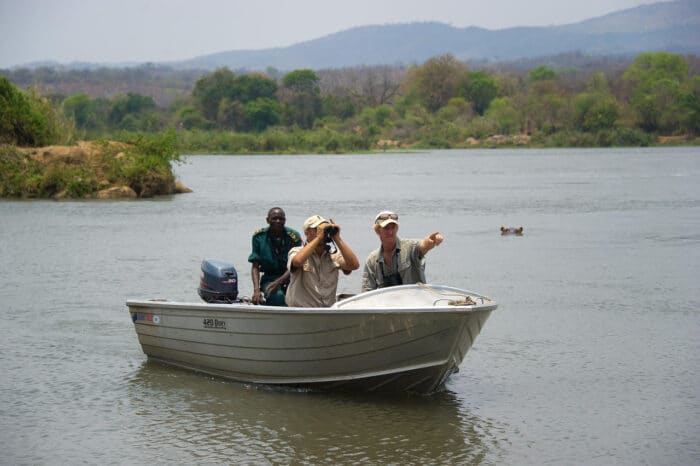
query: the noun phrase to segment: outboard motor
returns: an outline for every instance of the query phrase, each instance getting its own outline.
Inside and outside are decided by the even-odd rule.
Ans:
[[[236,301],[238,296],[238,292],[237,273],[233,265],[216,259],[204,259],[201,265],[202,274],[200,278],[200,285],[198,289],[199,296],[207,303],[232,303]]]

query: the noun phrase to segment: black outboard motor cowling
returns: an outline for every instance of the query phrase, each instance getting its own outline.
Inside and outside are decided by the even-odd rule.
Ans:
[[[200,285],[197,291],[200,297],[207,303],[232,303],[236,301],[238,296],[238,286],[237,273],[233,265],[216,259],[204,259],[201,265],[202,274],[200,278]]]

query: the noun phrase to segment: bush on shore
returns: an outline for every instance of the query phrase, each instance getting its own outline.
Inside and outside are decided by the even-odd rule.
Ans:
[[[176,186],[171,163],[180,161],[176,148],[176,137],[173,131],[160,134],[135,137],[127,142],[101,141],[80,143],[74,146],[50,146],[32,149],[23,149],[13,145],[0,145],[0,198],[94,198],[101,191],[116,187],[128,187],[135,197],[151,197],[156,195],[173,193],[183,189]]]
[[[21,146],[39,146],[67,142],[72,136],[72,124],[51,103],[47,98],[39,94],[35,89],[31,89],[25,93],[16,88],[6,77],[0,76],[0,144],[9,144]]]

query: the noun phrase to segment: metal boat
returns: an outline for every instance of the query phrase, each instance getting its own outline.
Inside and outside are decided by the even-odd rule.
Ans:
[[[142,350],[150,358],[164,363],[242,382],[326,389],[377,391],[411,391],[428,393],[440,390],[449,375],[456,371],[498,303],[477,293],[446,286],[417,284],[384,288],[348,297],[327,308],[274,307],[239,301],[228,304],[174,302],[158,300],[128,300],[127,304]]]

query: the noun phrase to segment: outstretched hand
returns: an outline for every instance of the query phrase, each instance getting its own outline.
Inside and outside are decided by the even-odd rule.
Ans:
[[[442,235],[438,232],[433,232],[420,241],[419,246],[421,254],[422,255],[426,254],[429,251],[442,243],[444,239]]]
[[[434,232],[428,236],[428,239],[433,243],[433,247],[439,245],[443,242],[444,238],[439,232]]]

